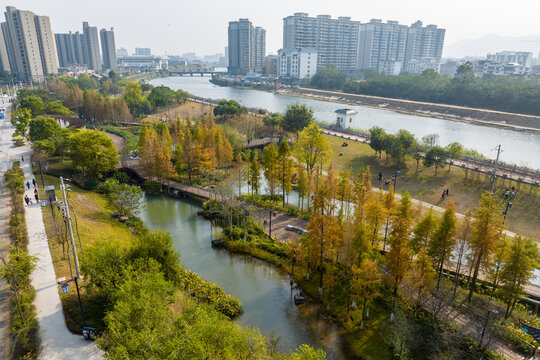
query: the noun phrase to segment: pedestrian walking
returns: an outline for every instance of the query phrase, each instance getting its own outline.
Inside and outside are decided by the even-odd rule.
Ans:
[[[24,161],[24,156],[21,156],[21,159],[23,163]]]
[[[39,201],[39,196],[37,192],[36,192],[34,196],[36,201],[37,204]]]
[[[509,189],[507,188],[504,195],[505,195],[505,198],[508,198],[509,194]]]
[[[515,191],[512,191],[511,196],[513,199],[515,196]]]
[[[27,206],[29,205],[29,201],[30,201],[29,197],[26,195],[25,194],[24,201],[25,201]]]
[[[512,188],[512,192],[515,192],[515,187],[513,184]]]
[[[28,180],[26,183],[28,189],[30,189],[30,183]]]
[[[35,178],[32,179],[32,183],[35,189],[36,187],[37,189],[37,183],[35,179]]]
[[[441,195],[443,201],[445,197],[445,193],[446,194],[444,190],[443,191]]]
[[[449,188],[448,187],[445,191],[446,193],[447,198],[449,195]]]

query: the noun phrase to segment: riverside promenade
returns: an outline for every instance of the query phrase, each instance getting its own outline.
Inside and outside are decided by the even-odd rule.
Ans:
[[[72,334],[68,329],[65,322],[57,281],[44,224],[40,204],[34,204],[26,207],[26,219],[29,239],[28,248],[29,254],[37,258],[36,268],[31,275],[32,284],[36,292],[35,304],[39,323],[39,334],[42,345],[39,358],[43,360],[95,360],[103,358],[103,353],[97,347],[95,342],[87,341],[80,335]],[[0,145],[1,163],[4,170],[11,167],[12,162],[24,160],[21,164],[25,178],[31,182],[35,176],[32,171],[31,160],[32,150],[30,144],[20,147],[12,147],[11,138],[15,130],[7,118],[3,125]],[[33,198],[33,189],[25,189],[25,194]],[[5,315],[0,313],[0,325],[2,325]],[[4,323],[0,330],[7,331]],[[7,246],[3,242],[2,247]],[[3,236],[1,241],[5,242]],[[9,355],[3,351],[5,356]]]

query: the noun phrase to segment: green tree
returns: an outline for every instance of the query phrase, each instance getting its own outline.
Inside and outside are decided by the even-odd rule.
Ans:
[[[340,72],[335,64],[329,63],[315,74],[312,79],[310,83],[314,87],[327,90],[332,90],[337,89],[341,90],[347,79],[347,74]]]
[[[284,119],[282,115],[278,113],[274,113],[266,116],[263,120],[263,124],[267,126],[272,128],[273,134],[271,135],[275,136],[276,130],[282,127],[283,125]]]
[[[279,161],[278,150],[273,142],[264,148],[263,165],[264,176],[265,176],[270,196],[274,198],[275,193],[280,181],[279,175]]]
[[[462,155],[464,150],[462,145],[461,144],[456,142],[452,142],[445,147],[446,152],[449,158],[450,158],[448,171],[450,171],[451,167],[453,164],[454,159],[458,158],[461,154]]]
[[[282,191],[282,204],[284,208],[286,200],[285,196],[289,194],[292,189],[292,182],[293,168],[294,166],[293,161],[291,158],[291,149],[287,141],[286,142],[283,138],[279,144],[278,151],[278,167],[279,186]]]
[[[360,327],[362,330],[364,324],[367,306],[379,295],[378,290],[381,284],[382,277],[376,263],[372,260],[366,258],[361,263],[359,267],[353,265],[352,270],[352,290],[355,297],[363,302],[362,311],[362,317]]]
[[[139,213],[142,206],[143,192],[139,186],[120,183],[115,178],[108,178],[102,186],[103,189],[108,196],[109,201],[119,214],[123,216],[138,216]]]
[[[500,282],[500,277],[502,268],[507,259],[509,252],[510,243],[508,239],[504,234],[498,240],[496,244],[496,249],[494,253],[491,267],[487,269],[487,279],[491,282],[491,286],[490,299],[492,298]]]
[[[238,115],[242,114],[247,113],[247,108],[242,106],[237,102],[233,100],[219,100],[218,106],[215,106],[213,111],[215,116],[229,116]]]
[[[289,105],[286,109],[282,127],[285,131],[297,133],[296,132],[300,131],[309,125],[314,122],[313,114],[313,110],[306,105],[297,103]]]
[[[470,306],[477,279],[481,269],[487,269],[491,263],[491,258],[496,246],[496,242],[502,232],[503,222],[501,211],[501,206],[498,200],[487,191],[482,194],[480,202],[475,214],[472,230],[472,236],[470,242],[471,258],[470,265],[473,270],[473,274],[470,284],[470,290],[468,295],[467,302]]]
[[[413,229],[413,236],[410,241],[410,247],[413,253],[414,254],[418,254],[421,249],[425,248],[428,244],[430,239],[433,232],[437,226],[437,221],[433,214],[433,210],[429,209],[426,215],[417,223]]]
[[[31,111],[29,109],[20,107],[16,110],[15,115],[15,120],[16,132],[22,136],[26,136],[27,127],[28,127],[32,117]]]
[[[379,153],[379,158],[381,157],[381,153],[383,149],[383,140],[386,134],[384,130],[381,128],[376,126],[374,127],[373,127],[369,130],[370,134],[370,147],[377,153]]]
[[[65,115],[70,116],[68,115],[73,115],[73,112],[68,108],[64,106],[58,101],[50,101],[45,107],[44,112],[45,114],[54,115]]]
[[[393,219],[392,224],[392,229],[390,233],[391,244],[391,248],[387,256],[388,266],[390,272],[392,276],[393,284],[393,295],[392,320],[395,315],[395,308],[398,288],[402,281],[408,269],[410,258],[409,254],[408,241],[410,235],[413,218],[413,214],[411,198],[407,191],[402,196],[401,200]]]
[[[36,140],[38,141],[34,141],[32,148],[37,152],[45,153],[48,156],[52,156],[57,151],[53,142],[48,140]]]
[[[426,153],[424,157],[424,166],[427,167],[435,166],[435,176],[437,175],[437,171],[438,167],[443,168],[445,165],[448,155],[447,151],[443,148],[439,146],[434,146],[429,148]]]
[[[47,117],[42,116],[38,116],[30,121],[29,126],[29,136],[32,141],[45,140],[50,140],[60,131],[61,127],[56,121],[55,119]]]
[[[149,101],[144,97],[142,93],[141,84],[134,82],[130,82],[126,84],[124,95],[124,98],[131,113],[135,117],[140,117],[147,114],[151,112],[151,105]]]
[[[518,235],[511,242],[509,254],[502,268],[500,281],[503,298],[507,306],[505,314],[505,320],[509,317],[516,303],[522,296],[524,288],[535,276],[534,271],[538,266],[538,248],[535,240],[530,238],[524,238]]]
[[[455,205],[451,202],[447,207],[443,215],[428,244],[428,253],[432,259],[438,272],[438,276],[436,290],[437,292],[439,289],[441,276],[442,276],[443,267],[446,261],[448,261],[452,254],[456,241],[455,237],[457,221],[455,213]]]
[[[331,153],[331,149],[327,139],[323,134],[317,123],[311,122],[305,129],[300,132],[299,137],[294,149],[297,160],[305,165],[308,174],[311,174],[316,167],[321,167],[330,154]]]
[[[82,169],[84,175],[94,178],[99,178],[103,173],[114,170],[119,159],[116,148],[111,139],[103,132],[92,130],[82,130],[75,133],[70,136],[70,157],[73,161],[73,165]]]
[[[250,163],[248,171],[248,177],[251,187],[252,197],[254,193],[257,194],[260,188],[260,164],[259,164],[257,152],[255,152],[254,151],[252,160]]]
[[[398,165],[404,164],[406,155],[411,154],[412,150],[416,143],[415,137],[409,132],[405,130],[399,130],[391,143],[389,152],[391,157],[396,161],[397,161]]]
[[[20,102],[20,107],[23,108],[29,109],[33,117],[43,114],[44,108],[45,110],[45,105],[43,101],[40,97],[34,96],[25,96]]]

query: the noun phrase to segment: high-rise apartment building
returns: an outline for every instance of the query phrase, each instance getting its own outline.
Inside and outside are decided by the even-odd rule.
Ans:
[[[104,29],[100,30],[101,45],[103,57],[103,68],[113,70],[117,69],[116,47],[115,46],[114,32],[113,27],[109,30]]]
[[[337,19],[333,19],[328,15],[319,15],[316,17],[309,17],[307,13],[295,13],[294,15],[284,18],[283,45],[283,49],[312,49],[317,52],[318,56],[317,66],[319,70],[327,64],[332,63],[336,65],[340,71],[353,73],[357,68],[357,62],[359,34],[359,28],[360,22],[356,21],[351,21],[350,17],[340,17]]]
[[[401,71],[404,64],[408,32],[408,27],[405,25],[401,25],[396,21],[388,21],[384,23],[379,19],[371,19],[370,23],[361,24],[359,28],[358,65],[358,70],[363,71],[370,69],[374,69],[382,73],[383,72],[389,75],[398,75]]]
[[[408,31],[407,46],[405,57],[405,66],[407,67],[409,62],[414,61],[415,64],[420,62],[428,64],[431,60],[432,65],[439,64],[442,56],[445,34],[445,29],[440,29],[435,25],[428,25],[424,28],[421,21],[417,21],[409,27]],[[438,65],[433,69],[438,70]]]
[[[140,56],[151,56],[151,49],[149,48],[135,48],[135,54],[133,55]]]
[[[36,29],[39,41],[38,46],[39,44],[40,53],[42,61],[43,69],[44,74],[58,74],[58,62],[57,51],[53,32],[51,28],[50,21],[48,16],[35,16]]]
[[[262,72],[264,65],[264,59],[266,55],[266,30],[261,27],[254,27],[254,62],[253,66],[255,72]]]
[[[45,75],[56,74],[58,71],[58,61],[55,43],[48,16],[37,16],[32,12],[23,10],[19,10],[12,6],[7,6],[5,14],[6,22],[2,24],[2,32],[5,42],[6,50],[11,72],[21,79],[31,81],[43,81]]]
[[[84,38],[85,58],[88,69],[99,71],[103,68],[102,67],[99,40],[97,29],[96,27],[89,26],[88,22],[83,22],[83,34]]]
[[[6,24],[7,23],[2,23],[0,26],[0,71],[9,73],[11,72],[8,55],[5,41],[4,32],[4,28]]]
[[[265,50],[266,44],[266,31],[260,27],[254,28],[251,22],[247,19],[240,19],[236,21],[229,22],[228,33],[228,48],[229,60],[228,71],[232,74],[245,74],[256,71],[261,72],[264,65]]]
[[[74,33],[70,32],[69,33],[59,34],[55,34],[56,45],[58,54],[59,64],[62,67],[67,67],[71,65],[86,65],[85,52],[85,46],[84,35],[77,32]]]

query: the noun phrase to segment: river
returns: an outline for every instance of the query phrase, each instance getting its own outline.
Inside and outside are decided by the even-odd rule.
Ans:
[[[488,158],[494,159],[496,155],[495,147],[501,143],[503,151],[499,160],[509,163],[526,166],[540,170],[540,135],[536,134],[492,127],[471,124],[432,117],[409,115],[393,111],[359,106],[345,105],[336,103],[248,89],[244,89],[232,87],[223,87],[211,84],[208,77],[195,76],[191,77],[185,77],[173,77],[154,79],[149,82],[154,86],[165,85],[175,90],[181,89],[198,96],[216,99],[232,99],[247,107],[256,108],[263,108],[273,112],[283,112],[288,105],[294,103],[302,103],[312,108],[315,116],[318,121],[329,123],[335,122],[335,110],[344,107],[351,108],[357,111],[356,122],[353,127],[361,129],[368,129],[374,126],[380,126],[388,132],[394,133],[401,129],[406,129],[412,133],[418,138],[435,132],[440,135],[439,141],[442,146],[455,141],[462,144],[467,148],[474,149]]]
[[[338,326],[327,322],[316,305],[294,306],[288,274],[262,261],[246,256],[233,254],[223,249],[213,249],[210,245],[211,223],[195,214],[202,208],[198,200],[187,198],[175,199],[163,196],[159,197],[148,197],[140,217],[151,230],[169,231],[174,239],[174,246],[181,255],[181,261],[184,267],[197,273],[205,279],[221,286],[230,294],[238,298],[242,303],[244,311],[235,321],[252,328],[259,328],[264,335],[278,338],[278,350],[288,353],[304,343],[326,350],[329,359],[347,359],[347,352],[344,347]]]

